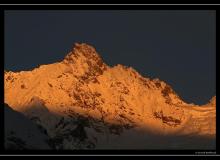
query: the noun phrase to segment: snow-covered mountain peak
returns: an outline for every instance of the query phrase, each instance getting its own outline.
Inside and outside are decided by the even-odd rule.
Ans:
[[[56,147],[61,148],[66,148],[70,147],[72,149],[77,146],[79,141],[83,147],[88,145],[97,146],[101,143],[101,139],[110,136],[120,135],[128,130],[133,132],[142,131],[149,133],[169,135],[173,134],[178,135],[205,135],[209,134],[215,137],[215,125],[213,122],[215,119],[215,107],[209,107],[215,105],[215,97],[205,106],[192,105],[185,102],[175,92],[170,85],[163,81],[158,79],[151,79],[140,74],[133,68],[119,64],[115,66],[111,67],[105,64],[100,56],[96,51],[94,47],[84,43],[76,43],[70,53],[60,62],[41,66],[31,71],[27,71],[15,72],[5,71],[4,81],[5,97],[5,103],[7,103],[15,110],[21,112],[29,118],[46,129],[53,142],[57,142],[61,136],[63,140],[58,144],[52,144]]]
[[[80,61],[86,63],[90,66],[94,66],[102,68],[105,65],[100,55],[96,52],[95,48],[90,45],[89,45],[85,43],[75,43],[71,52],[64,58],[64,62],[67,63],[77,63],[75,62]]]
[[[108,67],[103,61],[100,55],[96,52],[95,48],[85,43],[75,43],[71,52],[64,58],[63,63],[70,67],[77,77],[86,77],[84,78],[96,76],[102,74]]]

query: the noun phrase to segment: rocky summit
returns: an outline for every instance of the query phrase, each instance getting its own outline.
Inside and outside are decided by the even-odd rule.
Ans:
[[[215,149],[216,123],[216,98],[215,96],[206,104],[200,106],[195,104],[189,104],[183,101],[173,89],[170,85],[161,80],[141,76],[136,70],[131,67],[124,66],[119,64],[110,68],[96,51],[94,47],[84,43],[76,43],[73,48],[62,61],[51,64],[41,66],[30,71],[23,71],[17,72],[5,71],[4,76],[4,92],[5,102],[13,113],[6,119],[13,118],[16,113],[20,115],[16,118],[22,117],[22,121],[27,121],[27,126],[18,123],[12,134],[12,126],[5,125],[6,131],[5,144],[7,149],[18,148],[18,144],[26,149],[68,149],[72,150],[79,149]],[[33,134],[36,140],[38,138],[42,145],[31,143],[27,136],[19,136],[19,130],[28,127],[38,129],[41,134]],[[31,134],[25,131],[23,134]],[[20,116],[21,113],[24,117]]]

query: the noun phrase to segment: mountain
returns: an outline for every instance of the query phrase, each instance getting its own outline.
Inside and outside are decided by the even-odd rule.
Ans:
[[[46,131],[41,129],[40,127],[35,124],[30,120],[20,113],[17,112],[12,109],[6,104],[4,106],[4,113],[5,119],[4,123],[5,129],[5,148],[7,149],[11,149],[15,150],[20,149],[48,149],[50,148],[46,141],[50,139],[49,138],[46,133]]]
[[[80,44],[76,43],[71,51],[62,61],[55,63],[41,66],[30,71],[13,72],[9,71],[5,71],[4,83],[5,93],[5,102],[15,110],[22,113],[36,124],[39,125],[46,130],[50,138],[48,145],[53,149],[158,149],[166,149],[170,148],[179,149],[211,149],[215,148],[216,123],[216,96],[208,103],[201,106],[184,102],[175,92],[170,85],[158,79],[151,79],[140,75],[137,71],[130,67],[119,65],[111,67],[104,63],[101,57],[92,46],[84,43]]]

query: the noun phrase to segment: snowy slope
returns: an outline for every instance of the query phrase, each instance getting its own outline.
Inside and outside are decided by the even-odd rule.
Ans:
[[[23,115],[13,110],[6,104],[5,103],[4,110],[4,114],[5,118],[4,122],[5,130],[5,148],[8,149],[48,149],[50,148],[48,144],[46,142],[48,139],[47,134],[42,131],[39,127]]]
[[[139,148],[166,148],[168,137],[178,137],[176,141],[170,140],[169,144],[178,148],[186,149],[191,147],[198,148],[204,147],[203,141],[192,141],[202,136],[205,144],[206,139],[211,139],[211,144],[205,145],[206,148],[214,148],[216,125],[215,127],[216,109],[215,96],[211,101],[205,105],[201,106],[185,103],[168,84],[158,79],[152,79],[142,76],[132,68],[121,65],[111,67],[104,63],[100,56],[93,47],[86,44],[75,44],[73,50],[65,57],[63,61],[47,65],[43,65],[31,71],[11,72],[5,72],[5,102],[9,104],[14,110],[21,112],[31,119],[45,128],[50,136],[50,144],[55,149],[73,149],[96,148],[113,148],[120,144],[119,148],[131,148],[136,145]],[[135,144],[129,139],[130,135],[137,135],[138,139]],[[155,146],[158,136],[162,137],[164,143]],[[183,145],[182,142],[187,142],[188,145]],[[147,142],[140,143],[143,139]],[[118,143],[121,139],[122,143]]]

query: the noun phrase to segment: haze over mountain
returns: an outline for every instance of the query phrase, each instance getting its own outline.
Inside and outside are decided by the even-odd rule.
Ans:
[[[23,114],[43,130],[46,131],[48,140],[44,142],[52,149],[154,149],[215,149],[216,122],[216,99],[215,95],[208,103],[201,106],[184,102],[172,88],[172,87],[161,80],[157,79],[151,79],[140,75],[135,69],[121,65],[111,67],[104,63],[101,57],[92,46],[84,43],[80,44],[76,43],[70,53],[60,62],[40,66],[30,71],[23,71],[17,72],[5,71],[4,83],[5,95],[5,102],[14,110]],[[38,146],[35,148],[44,149]],[[8,118],[14,117],[10,115]]]

